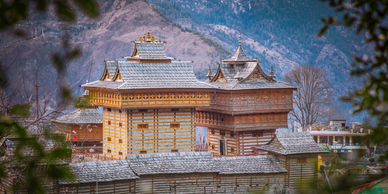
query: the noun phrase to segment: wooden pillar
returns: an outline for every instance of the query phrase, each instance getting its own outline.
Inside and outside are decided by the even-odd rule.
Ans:
[[[352,144],[352,136],[350,136],[350,142],[349,142],[351,146]]]
[[[318,134],[317,139],[317,143],[319,146],[320,140],[320,136]]]
[[[343,136],[343,141],[342,145],[346,145],[346,136]]]

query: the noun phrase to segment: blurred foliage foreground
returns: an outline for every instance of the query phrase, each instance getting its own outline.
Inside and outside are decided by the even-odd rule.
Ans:
[[[11,105],[7,111],[2,110],[0,116],[0,138],[3,145],[12,140],[14,147],[10,156],[3,156],[0,161],[0,168],[1,188],[7,180],[11,180],[17,184],[12,186],[16,189],[21,189],[29,193],[44,193],[48,189],[55,189],[55,183],[61,180],[74,180],[74,177],[67,165],[71,155],[70,145],[66,142],[64,137],[44,128],[38,133],[31,133],[28,129],[34,125],[38,126],[41,121],[46,115],[39,115],[39,106],[32,106],[31,100],[25,100]],[[29,19],[29,13],[35,13],[41,14],[46,13],[56,16],[58,22],[65,22],[67,26],[72,25],[77,19],[77,15],[86,15],[87,17],[96,18],[99,14],[99,7],[97,1],[93,0],[0,0],[0,29],[1,33],[11,33],[17,37],[23,38],[27,35],[22,29],[18,29],[16,25]],[[71,35],[64,33],[62,41],[62,47],[61,51],[52,53],[52,63],[57,71],[57,84],[55,87],[59,89],[57,96],[57,106],[64,108],[66,104],[73,102],[75,100],[71,93],[71,90],[66,83],[66,77],[65,73],[67,64],[81,55],[82,51],[80,46],[72,47],[70,43]],[[0,62],[0,90],[5,93],[4,98],[10,97],[6,95],[14,92],[6,89],[10,84],[10,75],[7,75],[8,68]],[[15,121],[14,118],[19,118],[30,123],[22,125]],[[31,112],[37,111],[37,115],[31,117]]]

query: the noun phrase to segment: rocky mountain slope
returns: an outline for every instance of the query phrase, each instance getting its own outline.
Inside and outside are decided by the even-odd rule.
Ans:
[[[273,64],[278,79],[297,64],[313,64],[325,69],[329,74],[328,78],[333,85],[337,97],[344,95],[361,85],[361,80],[349,76],[353,53],[360,55],[368,54],[372,52],[371,46],[362,43],[363,35],[355,36],[354,31],[340,27],[333,28],[321,38],[317,38],[317,33],[322,25],[320,18],[330,14],[341,17],[321,1],[301,0],[296,1],[288,0],[249,0],[245,1],[239,0],[223,0],[219,1],[213,0],[196,1],[184,0],[148,0],[152,5],[173,21],[179,23],[182,27],[197,30],[206,36],[216,41],[233,54],[238,44],[237,38],[241,35],[243,44],[243,48],[247,55],[261,60],[263,68],[267,73]],[[350,110],[350,105],[344,105]]]
[[[36,70],[39,77],[39,84],[44,86],[50,83],[52,88],[55,86],[55,70],[51,63],[51,53],[61,49],[61,38],[65,35],[72,35],[72,44],[82,46],[83,50],[83,55],[76,61],[70,63],[67,69],[67,78],[69,83],[74,86],[74,90],[78,95],[82,92],[78,85],[85,83],[88,78],[91,65],[93,60],[92,72],[90,80],[93,81],[100,78],[104,67],[103,60],[120,60],[124,56],[132,55],[134,45],[131,41],[139,39],[139,35],[144,35],[149,31],[159,40],[166,41],[165,50],[166,54],[179,60],[194,61],[194,69],[197,74],[206,74],[209,65],[214,64],[220,59],[231,55],[229,52],[215,42],[203,36],[197,32],[184,30],[154,9],[146,1],[133,1],[117,0],[113,1],[100,1],[101,14],[98,20],[93,20],[82,17],[71,27],[66,26],[62,23],[55,20],[51,14],[35,15],[29,20],[19,25],[18,28],[25,30],[28,34],[28,38],[22,39],[16,38],[7,34],[1,34],[0,41],[0,53],[2,53],[2,60],[3,64],[10,64],[17,55],[18,64],[13,66],[11,75],[20,73],[22,68],[25,72],[35,75]],[[32,87],[36,83],[31,83]]]

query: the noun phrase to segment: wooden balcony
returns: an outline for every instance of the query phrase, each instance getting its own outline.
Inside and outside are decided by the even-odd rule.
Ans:
[[[108,92],[90,91],[89,95],[91,104],[97,106],[111,107],[122,108],[134,108],[139,107],[143,108],[158,107],[208,107],[210,104],[210,93],[202,92],[185,92],[153,93],[118,93]]]

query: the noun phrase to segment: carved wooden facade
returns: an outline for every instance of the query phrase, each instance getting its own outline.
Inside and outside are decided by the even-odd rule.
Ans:
[[[198,107],[196,125],[208,128],[208,150],[215,156],[245,155],[253,152],[252,147],[256,147],[267,143],[273,136],[277,128],[288,128],[287,115],[293,108],[292,96],[297,87],[278,82],[273,79],[274,75],[269,76],[264,73],[260,66],[260,62],[247,57],[243,52],[240,40],[240,44],[235,55],[229,59],[225,60],[219,66],[215,75],[212,76],[210,68],[207,76],[209,80],[205,82],[218,88],[211,97],[210,107]]]
[[[148,34],[147,38],[141,37],[138,41],[134,41],[135,45],[133,54],[124,61],[105,61],[105,66],[103,74],[100,80],[83,85],[89,92],[89,98],[91,105],[103,107],[103,148],[104,155],[120,159],[130,154],[137,154],[184,151],[194,151],[195,145],[195,107],[209,107],[213,87],[197,80],[193,72],[192,61],[173,61],[171,57],[167,57],[162,49],[165,42],[157,41]]]
[[[125,158],[126,155],[131,154],[160,153],[165,152],[194,151],[195,143],[195,108],[173,108],[168,109],[164,108],[156,109],[122,109],[104,108],[104,151],[103,149],[104,155],[111,156],[118,159]]]

